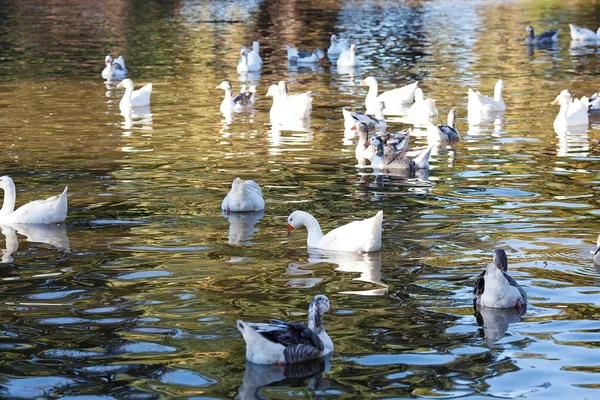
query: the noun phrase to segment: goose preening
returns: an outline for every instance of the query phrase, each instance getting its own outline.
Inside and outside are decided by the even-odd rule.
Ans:
[[[385,130],[386,126],[386,123],[384,115],[385,104],[383,102],[379,101],[377,106],[375,115],[373,116],[361,113],[347,111],[346,109],[342,109],[344,120],[344,126],[345,130],[350,130],[360,122],[364,122],[368,125],[369,129],[376,129]]]
[[[233,89],[231,83],[228,81],[224,81],[219,85],[214,88],[217,89],[225,90],[225,96],[220,106],[220,110],[223,114],[227,114],[231,112],[241,112],[251,110],[253,106],[255,97],[256,88],[253,84],[247,90],[244,84],[242,87],[239,94],[233,97],[232,93]]]
[[[355,44],[351,44],[348,50],[344,49],[337,60],[336,63],[338,67],[358,67],[361,63],[360,59],[356,55],[356,49]]]
[[[125,88],[125,92],[121,100],[119,105],[121,110],[126,109],[138,107],[149,106],[150,104],[150,99],[152,91],[152,83],[148,83],[138,90],[134,90],[134,82],[130,79],[125,79],[116,86]]]
[[[308,326],[298,323],[289,323],[274,319],[267,323],[248,323],[241,320],[237,320],[237,328],[241,333],[246,343],[246,357],[248,361],[257,364],[287,364],[298,363],[321,358],[333,351],[333,343],[323,327],[323,314],[333,310],[328,298],[323,295],[316,295],[308,307]]]
[[[114,62],[113,59],[109,54],[105,58],[105,67],[102,72],[102,77],[105,79],[120,79],[126,76],[128,72],[126,68],[123,56],[119,56]]]
[[[319,49],[316,49],[311,53],[305,50],[297,49],[294,48],[289,45],[286,45],[288,61],[292,63],[307,64],[316,63],[320,63],[324,59],[325,55],[323,51]]]
[[[332,33],[330,40],[330,46],[327,51],[327,55],[330,57],[337,57],[344,51],[348,51],[349,47],[347,40],[342,40],[338,39],[336,35]]]
[[[376,113],[378,102],[384,102],[387,108],[399,108],[406,107],[414,101],[415,95],[415,91],[418,85],[418,81],[411,84],[384,92],[378,95],[378,81],[373,77],[368,77],[358,84],[369,86],[369,90],[365,99],[365,104],[367,111],[367,113],[372,115]]]
[[[569,90],[563,90],[555,99],[551,104],[553,105],[560,104],[560,110],[554,121],[555,128],[558,127],[584,125],[588,125],[589,123],[588,113],[589,105],[589,99],[584,96],[580,99],[576,99]]]
[[[16,199],[16,189],[13,180],[8,176],[2,176],[0,179],[0,188],[4,190],[4,199],[2,207],[0,210],[0,223],[7,224],[46,224],[63,222],[66,218],[67,212],[67,191],[68,187],[65,187],[64,191],[59,195],[47,198],[46,200],[39,200],[33,201],[20,207],[16,210],[14,210]]]
[[[306,119],[310,118],[312,107],[312,93],[308,92],[291,95],[287,93],[287,86],[283,80],[277,85],[271,85],[268,90],[267,95],[273,97],[273,103],[270,112],[270,117],[272,121],[280,121],[285,122],[291,120],[302,119]]]
[[[381,170],[385,172],[402,171],[408,171],[413,172],[417,170],[429,170],[429,159],[432,151],[436,144],[433,144],[429,146],[415,158],[406,157],[406,151],[392,152],[385,152],[383,140],[379,137],[376,136],[369,139],[369,144],[375,148],[374,156],[371,160],[371,165],[373,169]]]
[[[555,30],[551,30],[545,31],[540,34],[536,35],[534,33],[534,29],[532,26],[528,26],[525,28],[528,33],[528,35],[525,40],[526,45],[548,44],[552,44],[558,42],[558,35],[562,29]]]
[[[239,177],[236,177],[229,192],[222,202],[221,208],[228,213],[233,212],[246,212],[259,211],[264,209],[265,203],[262,195],[262,191],[257,183],[251,180],[242,181]]]
[[[438,112],[434,100],[430,98],[425,99],[422,89],[417,87],[414,93],[414,102],[409,109],[407,118],[408,122],[416,126],[422,126],[436,121],[438,117]]]
[[[600,27],[597,32],[595,32],[586,28],[576,26],[572,24],[569,24],[570,29],[571,39],[577,41],[594,41],[600,39]]]
[[[456,110],[453,109],[449,111],[448,117],[447,124],[438,124],[437,126],[431,123],[427,124],[427,136],[428,142],[438,142],[455,143],[460,141],[460,135],[456,128]]]
[[[501,112],[507,110],[502,96],[502,92],[505,87],[503,80],[498,80],[495,86],[493,98],[483,95],[478,91],[476,92],[469,88],[468,93],[468,114],[476,114],[478,113],[487,114],[494,112]]]
[[[324,235],[316,218],[307,212],[296,210],[288,218],[287,235],[300,226],[305,226],[308,232],[307,241],[307,246],[327,250],[357,252],[370,252],[380,250],[381,246],[383,211],[379,211],[374,217],[363,220],[355,221],[339,227]]]
[[[262,61],[259,56],[255,56],[254,51],[250,51],[243,46],[240,51],[240,56],[241,56],[236,69],[238,73],[253,72],[260,71],[262,67]]]
[[[514,279],[507,274],[508,262],[507,256],[503,248],[495,250],[492,263],[488,264],[486,271],[480,274],[475,284],[474,291],[476,305],[494,308],[518,308],[525,307],[527,302],[527,297],[525,292]]]

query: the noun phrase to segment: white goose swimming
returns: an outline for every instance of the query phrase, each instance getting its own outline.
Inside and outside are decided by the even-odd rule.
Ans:
[[[233,97],[232,93],[233,89],[231,83],[228,81],[224,81],[219,85],[214,88],[217,89],[225,90],[225,96],[220,106],[220,110],[223,114],[227,114],[231,112],[241,112],[251,110],[253,106],[255,97],[256,87],[253,85],[247,89],[243,85],[239,94]]]
[[[456,128],[456,110],[453,109],[449,111],[448,117],[447,124],[438,124],[437,126],[431,123],[427,124],[427,135],[428,143],[435,142],[439,142],[454,143],[459,142],[461,138],[459,133]]]
[[[259,53],[260,53],[260,46],[258,41],[254,41],[252,44],[252,49],[249,53],[248,56],[248,60],[250,64],[259,63],[257,64],[263,65],[263,61]]]
[[[308,247],[313,247],[327,250],[357,252],[370,252],[380,250],[381,246],[383,211],[379,211],[374,217],[363,220],[352,222],[337,228],[324,235],[317,220],[307,212],[296,210],[288,218],[287,234],[289,235],[293,230],[301,226],[305,226],[308,232],[307,243]]]
[[[317,295],[313,299],[308,309],[308,326],[298,323],[287,323],[273,318],[269,323],[248,323],[241,320],[237,320],[237,327],[246,342],[246,357],[248,361],[257,364],[289,364],[298,363],[320,358],[333,352],[333,342],[324,329],[323,320],[323,314],[333,310],[328,298],[323,295]]]
[[[270,112],[270,117],[272,122],[289,122],[290,120],[309,119],[311,114],[312,106],[312,93],[308,92],[291,95],[287,93],[287,87],[282,80],[279,85],[271,85],[268,90],[267,95],[273,97],[273,103]]]
[[[150,106],[150,99],[152,91],[152,83],[148,83],[138,90],[134,90],[134,82],[130,79],[125,79],[116,86],[125,88],[125,92],[121,100],[119,105],[121,110],[133,108],[137,107]]]
[[[386,126],[386,123],[384,115],[385,104],[379,100],[375,115],[373,116],[361,113],[347,111],[346,109],[342,109],[344,120],[344,126],[345,130],[351,130],[356,124],[360,122],[364,122],[368,125],[369,129],[385,130]]]
[[[59,195],[51,197],[45,200],[41,200],[33,201],[20,207],[16,210],[14,210],[16,199],[16,189],[13,180],[8,176],[2,176],[0,179],[0,188],[4,190],[4,199],[2,207],[0,210],[0,223],[5,224],[41,224],[58,223],[62,222],[66,219],[67,211],[67,191],[68,187],[65,187],[64,191]]]
[[[251,180],[247,180],[244,182],[238,177],[236,177],[229,192],[222,202],[221,208],[229,214],[231,212],[246,212],[259,211],[264,209],[265,203],[262,195],[262,191],[257,183]]]
[[[378,95],[378,81],[373,77],[368,77],[358,84],[360,85],[366,85],[370,88],[365,99],[365,105],[367,110],[367,114],[375,114],[376,112],[378,102],[380,101],[384,102],[387,108],[398,107],[406,107],[414,101],[415,93],[418,83],[418,81],[405,86],[384,92]]]
[[[337,57],[344,51],[349,49],[349,46],[347,40],[342,40],[338,39],[336,35],[332,33],[330,40],[330,46],[327,51],[327,53],[328,57],[332,57],[336,58]]]
[[[421,88],[416,88],[414,94],[414,102],[409,109],[407,118],[410,123],[416,126],[424,126],[429,123],[435,122],[438,117],[438,112],[434,100],[430,98],[425,99],[424,94]]]
[[[586,28],[576,26],[572,24],[569,24],[570,29],[571,39],[577,41],[594,41],[600,39],[600,27],[597,32],[595,32]]]
[[[485,307],[500,308],[521,308],[526,306],[527,302],[527,297],[525,291],[521,288],[517,282],[506,273],[508,266],[507,256],[504,250],[498,248],[494,253],[493,262],[488,265],[486,271],[481,274],[477,280],[475,285],[474,292],[476,296],[476,305]]]
[[[323,51],[319,49],[314,50],[311,54],[309,51],[294,48],[289,45],[286,45],[288,61],[292,63],[304,64],[319,63],[324,59],[325,55]]]
[[[241,56],[236,69],[238,73],[253,72],[260,71],[262,67],[262,60],[259,55],[258,57],[250,55],[254,51],[249,51],[244,46],[240,51],[240,56]]]
[[[502,95],[502,91],[505,87],[503,80],[498,80],[495,86],[494,93],[494,98],[483,95],[478,91],[476,92],[469,88],[468,93],[468,114],[477,113],[488,114],[492,112],[498,112],[505,111],[506,107]]]
[[[105,79],[120,79],[126,76],[128,72],[126,68],[123,56],[119,56],[114,62],[113,59],[109,54],[105,58],[105,67],[102,72],[102,77]]]
[[[351,44],[349,50],[343,50],[340,55],[336,62],[338,67],[358,67],[361,63],[360,59],[356,55],[356,49],[355,44]]]
[[[589,105],[589,99],[584,96],[580,99],[576,99],[569,90],[563,90],[551,104],[553,105],[560,104],[561,107],[554,121],[554,127],[574,126],[583,125],[588,125],[589,123],[588,111]]]

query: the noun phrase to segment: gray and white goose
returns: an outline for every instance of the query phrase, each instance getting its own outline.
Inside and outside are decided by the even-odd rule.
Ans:
[[[508,261],[506,253],[503,249],[497,249],[494,251],[493,262],[488,265],[486,270],[480,274],[475,284],[474,293],[476,297],[475,301],[476,305],[485,307],[498,308],[521,308],[526,306],[527,302],[527,297],[525,292],[521,286],[511,277],[506,273],[508,266]]]
[[[347,111],[346,109],[342,109],[344,120],[344,128],[347,130],[351,130],[354,126],[360,122],[364,122],[368,125],[369,129],[379,129],[384,130],[386,127],[386,123],[384,115],[385,103],[381,101],[378,101],[374,116],[366,114],[355,112]]]
[[[375,148],[369,144],[369,129],[367,123],[364,122],[360,122],[351,129],[353,130],[357,130],[359,138],[355,150],[355,156],[358,163],[362,165],[366,164],[366,160],[371,160],[374,156],[375,152]],[[393,152],[393,153],[401,151],[407,150],[410,137],[410,131],[398,131],[400,132],[386,134],[378,137],[384,145],[384,153]]]
[[[551,30],[545,31],[537,35],[534,34],[534,29],[532,26],[528,26],[525,28],[528,33],[528,35],[525,40],[526,45],[549,44],[554,43],[558,41],[558,35],[562,29],[555,30]]]
[[[333,342],[324,329],[323,320],[323,314],[334,309],[325,295],[318,295],[313,298],[308,310],[308,326],[298,323],[289,323],[274,319],[267,323],[249,323],[241,320],[237,320],[237,328],[241,333],[246,343],[246,357],[248,361],[258,364],[287,364],[298,363],[321,358],[333,351]]]
[[[457,114],[455,109],[449,111],[448,117],[447,124],[438,124],[437,126],[432,124],[431,123],[427,124],[427,133],[429,142],[435,141],[440,142],[454,143],[459,142],[461,138],[459,133],[456,127],[456,120]]]
[[[432,150],[435,146],[435,144],[429,146],[415,158],[406,157],[406,151],[384,151],[384,144],[382,138],[376,136],[369,139],[369,144],[375,148],[375,153],[371,161],[371,166],[375,169],[391,172],[396,171],[404,171],[429,170],[429,160]]]

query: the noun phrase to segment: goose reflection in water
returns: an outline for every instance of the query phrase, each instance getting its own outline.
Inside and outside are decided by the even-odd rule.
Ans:
[[[10,263],[14,261],[12,254],[18,250],[18,244],[17,233],[26,236],[26,240],[30,242],[47,244],[56,248],[60,251],[68,253],[70,251],[68,239],[66,232],[66,226],[63,222],[59,224],[26,224],[0,225],[1,231],[5,238],[6,249],[2,250],[1,263]]]
[[[474,304],[475,316],[478,324],[482,325],[486,343],[491,347],[494,347],[493,344],[503,338],[508,328],[509,324],[521,321],[521,316],[525,314],[527,306],[519,308],[506,308],[506,309],[486,307],[479,307]]]
[[[120,113],[125,119],[122,125],[124,129],[133,129],[134,125],[138,125],[139,129],[143,129],[152,130],[153,118],[150,106],[143,106],[127,109],[123,109]]]
[[[322,376],[331,370],[330,360],[331,355],[321,359],[303,363],[279,365],[262,365],[246,362],[242,383],[238,390],[238,394],[234,399],[244,400],[261,399],[266,398],[260,393],[260,389],[267,386],[276,387],[298,387],[307,388],[312,391],[320,391],[329,389],[329,382]]]
[[[229,227],[228,242],[230,245],[249,246],[252,244],[251,240],[254,234],[259,229],[254,226],[264,217],[264,210],[259,211],[231,213],[227,215],[226,211],[222,211],[222,215],[229,220],[230,225]]]
[[[555,126],[554,129],[558,139],[557,148],[557,155],[561,157],[587,157],[591,149],[590,146],[588,134],[588,125],[580,125],[578,126]]]
[[[286,273],[292,275],[312,274],[314,271],[303,269],[308,266],[323,263],[338,264],[336,271],[352,273],[360,273],[359,277],[352,279],[355,281],[367,282],[379,286],[379,288],[367,290],[355,291],[345,291],[340,293],[347,294],[352,294],[368,296],[378,296],[383,295],[388,291],[388,286],[382,282],[381,265],[381,254],[379,251],[375,252],[363,253],[341,252],[327,251],[310,248],[308,250],[309,257],[306,263],[289,263]],[[312,287],[322,281],[322,278],[299,278],[288,282],[288,286],[293,286]]]

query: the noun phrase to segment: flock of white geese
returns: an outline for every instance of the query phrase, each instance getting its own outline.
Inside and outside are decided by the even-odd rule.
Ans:
[[[449,111],[447,124],[434,125],[439,115],[434,100],[426,97],[417,82],[380,93],[377,80],[373,77],[368,77],[359,84],[369,87],[365,102],[365,112],[342,110],[343,124],[346,131],[354,131],[358,136],[355,154],[360,165],[369,164],[374,170],[386,173],[403,172],[410,173],[429,168],[429,158],[433,147],[441,143],[452,144],[461,140],[456,127],[457,110]],[[325,295],[316,295],[310,305],[308,311],[308,325],[272,320],[267,323],[250,323],[239,320],[236,325],[246,342],[246,356],[249,361],[260,364],[281,364],[301,362],[322,357],[333,351],[333,342],[324,329],[323,314],[333,309]],[[306,212],[298,210],[288,216],[287,234],[302,226],[307,229],[307,247],[328,251],[365,253],[379,251],[381,247],[383,211],[370,218],[349,223],[324,234],[316,218]],[[506,273],[508,261],[504,250],[496,250],[492,261],[478,279],[474,290],[476,307],[525,309],[527,301],[525,291]],[[0,186],[4,191],[4,200],[0,213],[0,224],[48,224],[64,222],[67,214],[67,187],[60,195],[28,203],[15,210],[16,192],[13,180],[6,175],[0,178]],[[270,85],[266,94],[274,99],[269,113],[272,124],[287,124],[291,121],[310,119],[312,108],[312,92],[289,94],[286,82]],[[600,98],[597,93],[590,97],[575,98],[569,90],[563,90],[552,103],[561,105],[554,122],[555,129],[589,124],[589,114],[600,114]],[[119,104],[122,111],[149,106],[152,90],[151,82],[135,91],[133,80],[125,78],[128,74],[123,56],[113,59],[110,55],[105,58],[105,66],[101,76],[108,80],[122,80],[118,85],[126,90]],[[260,186],[254,181],[236,178],[222,204],[222,209],[226,214],[264,211],[265,203]],[[503,80],[497,80],[492,98],[472,89],[468,90],[468,118],[492,117],[507,110],[502,95],[505,84]],[[225,115],[252,110],[257,94],[256,86],[243,86],[235,96],[230,82],[224,80],[216,88],[226,92],[219,110]],[[339,67],[357,67],[362,64],[355,45],[346,40],[341,40],[334,34],[330,39],[327,57]],[[408,123],[426,131],[428,145],[425,149],[409,150],[410,130],[386,134],[386,115],[404,115]],[[260,71],[263,65],[259,42],[254,42],[251,49],[241,47],[237,73]],[[288,62],[298,64],[323,63],[325,52],[319,49],[310,52],[287,45]],[[547,31],[535,36],[533,28],[528,26],[525,42],[530,46],[556,42],[560,31]],[[600,33],[570,25],[572,39],[580,41],[600,40]],[[600,251],[600,236],[597,245]],[[594,257],[600,257],[597,250]]]

